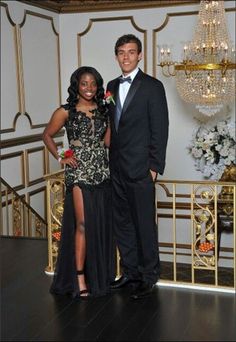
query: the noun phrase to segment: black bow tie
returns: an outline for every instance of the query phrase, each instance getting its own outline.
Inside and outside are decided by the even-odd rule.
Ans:
[[[119,77],[120,84],[121,83],[127,82],[130,83],[132,82],[132,80],[130,76],[128,77],[121,77],[123,76]]]

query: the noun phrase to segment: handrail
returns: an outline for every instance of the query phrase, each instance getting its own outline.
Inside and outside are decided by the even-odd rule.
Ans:
[[[30,236],[45,237],[47,233],[47,224],[46,220],[37,213],[37,211],[30,206],[21,195],[20,195],[0,176],[1,188],[1,205],[0,209],[1,213],[1,235],[14,236]]]
[[[173,184],[171,183],[180,184],[198,184],[212,185],[227,186],[231,186],[235,185],[235,182],[231,181],[209,181],[203,180],[205,181],[193,180],[187,180],[189,181],[183,180],[171,180],[161,179],[157,179],[156,182],[157,183]]]
[[[52,177],[57,177],[61,175],[61,174],[65,172],[64,171],[63,169],[49,174],[46,174],[42,177],[46,180],[54,178]]]
[[[236,186],[234,182],[228,181],[186,181],[157,179],[156,184],[156,219],[158,224],[159,246],[161,261],[170,260],[173,277],[168,279],[164,277],[160,279],[159,284],[165,284],[213,289],[217,289],[228,292],[236,292],[236,214],[234,209],[236,201]],[[48,234],[48,265],[45,272],[53,275],[59,246],[63,210],[65,185],[64,180],[64,169],[53,174],[44,176],[47,181]],[[232,280],[230,285],[225,286],[221,274],[221,262],[226,262],[231,271]],[[232,237],[230,245],[220,246],[221,234],[224,229],[230,230]],[[179,268],[187,266],[189,267],[189,279],[185,282],[179,279]],[[198,276],[203,273],[212,276],[211,283],[198,283]],[[119,253],[117,253],[117,277],[120,271]]]
[[[46,182],[47,204],[48,243],[48,264],[45,270],[46,274],[53,274],[58,253],[59,244],[61,231],[61,227],[62,217],[64,205],[64,170],[61,170],[50,174],[44,175]]]

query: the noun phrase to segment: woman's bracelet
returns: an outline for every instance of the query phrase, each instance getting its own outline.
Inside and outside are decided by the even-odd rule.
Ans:
[[[60,164],[62,159],[62,158],[60,157],[57,159]]]

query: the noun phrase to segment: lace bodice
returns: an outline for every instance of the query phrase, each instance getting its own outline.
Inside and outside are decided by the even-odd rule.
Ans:
[[[74,151],[74,154],[78,162],[78,168],[74,169],[67,165],[66,167],[65,176],[67,188],[76,184],[81,185],[96,185],[101,183],[109,178],[109,169],[107,151],[104,142],[104,137],[108,123],[108,119],[106,113],[100,113],[98,109],[91,110],[91,116],[86,115],[86,113],[79,111],[74,111],[70,110],[68,119],[65,125],[70,148]]]

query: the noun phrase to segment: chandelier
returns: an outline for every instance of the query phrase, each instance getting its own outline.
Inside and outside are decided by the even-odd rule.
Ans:
[[[158,64],[162,69],[163,76],[175,76],[176,80],[176,86],[179,94],[184,101],[195,104],[197,109],[204,114],[210,116],[220,111],[223,105],[233,101],[235,94],[235,49],[233,45],[229,40],[228,32],[225,18],[224,1],[215,1],[205,0],[200,2],[200,8],[198,16],[198,21],[193,40],[184,46],[182,62],[172,62],[171,51],[168,46],[161,47],[160,52],[160,64]]]

